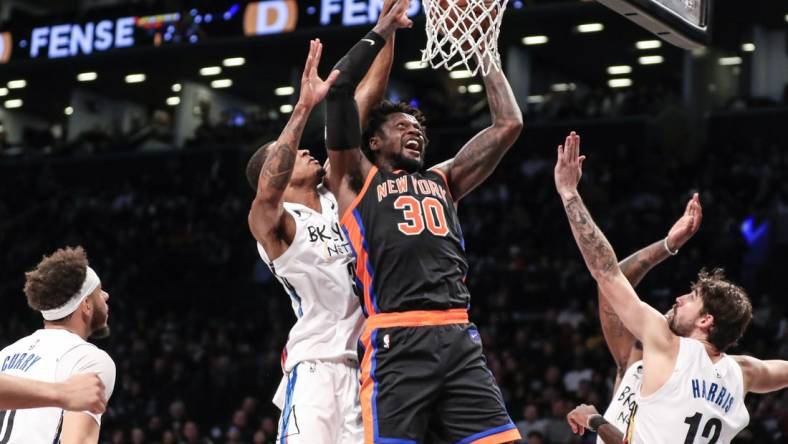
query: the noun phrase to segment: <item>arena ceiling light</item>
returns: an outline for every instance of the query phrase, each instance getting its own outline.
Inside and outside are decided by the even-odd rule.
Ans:
[[[288,96],[292,95],[295,91],[295,88],[291,86],[285,86],[281,87],[275,88],[274,93],[277,96]]]
[[[467,89],[468,93],[479,93],[483,91],[483,86],[480,84],[470,84],[472,85],[468,85]]]
[[[171,86],[171,90],[174,92],[180,92],[182,88],[182,86],[180,83],[176,83]]]
[[[637,41],[635,45],[637,49],[642,50],[656,49],[661,48],[662,44],[660,40],[643,40],[641,41]]]
[[[581,24],[576,27],[577,32],[582,33],[590,33],[599,32],[605,29],[603,23],[584,23],[586,24]]]
[[[743,43],[741,47],[742,51],[747,52],[754,52],[756,48],[755,44],[751,43]]]
[[[13,99],[9,100],[4,101],[4,107],[8,109],[11,109],[18,108],[22,107],[23,103],[22,99]]]
[[[550,39],[545,35],[530,35],[532,36],[527,36],[522,39],[522,44],[529,46],[546,44]]]
[[[293,110],[293,106],[290,104],[285,104],[280,106],[279,111],[284,114],[288,114],[292,112]]]
[[[93,81],[97,79],[97,73],[95,72],[82,72],[84,73],[79,73],[77,76],[77,80],[81,82],[86,82]]]
[[[742,64],[742,58],[737,56],[732,56],[734,57],[723,57],[719,59],[719,65],[724,66],[733,66]]]
[[[130,74],[125,76],[125,82],[128,83],[140,83],[145,81],[146,79],[146,75],[141,73],[137,73],[133,74]]]
[[[620,78],[616,79],[610,79],[608,82],[608,86],[612,88],[619,88],[630,87],[633,83],[631,79],[627,78]]]
[[[222,72],[221,67],[217,66],[207,66],[209,67],[204,67],[199,70],[200,75],[205,76],[212,76],[220,74]]]
[[[639,64],[644,65],[649,65],[660,64],[664,62],[664,58],[662,56],[658,55],[653,55],[651,56],[645,56],[639,57],[638,62],[639,60]]]
[[[468,70],[458,70],[456,71],[450,71],[449,75],[451,79],[462,79],[469,78],[473,76],[472,72]]]
[[[427,68],[427,63],[420,60],[414,60],[412,61],[407,61],[404,65],[405,69],[408,70],[419,70]]]
[[[226,88],[231,87],[233,83],[231,79],[218,79],[211,82],[211,87],[217,89]]]
[[[6,96],[9,92],[9,90],[8,89],[4,87],[0,87],[0,97]]]
[[[26,84],[26,80],[22,79],[17,79],[19,80],[12,80],[7,83],[8,88],[11,89],[20,89],[25,87],[27,83]]]
[[[245,63],[245,58],[241,57],[234,57],[230,58],[227,58],[222,61],[222,65],[226,67],[234,67],[243,66]]]
[[[180,105],[180,98],[176,96],[171,96],[166,99],[166,104],[170,106],[177,106],[179,103]]]
[[[628,65],[616,65],[612,66],[607,67],[607,73],[610,75],[617,75],[630,74],[632,71],[632,67]]]
[[[74,111],[73,107],[69,106],[68,106],[64,109],[64,113],[67,117],[68,116],[72,115]]]
[[[551,90],[555,92],[564,92],[577,89],[576,88],[576,84],[574,83],[559,83],[551,85]]]
[[[527,97],[527,103],[532,104],[539,104],[544,103],[545,99],[543,95],[532,95]]]
[[[463,85],[461,85],[458,87],[458,91],[460,94],[464,94],[468,92],[468,90],[467,86]]]

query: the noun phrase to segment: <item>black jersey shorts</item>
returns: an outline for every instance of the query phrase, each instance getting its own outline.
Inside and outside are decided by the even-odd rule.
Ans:
[[[480,336],[475,324],[469,323],[465,309],[440,311],[417,311],[377,314],[369,318],[361,340],[364,348],[361,377],[361,402],[366,444],[477,443],[487,444],[504,443],[520,439],[520,434],[507,413],[501,393],[483,355]]]

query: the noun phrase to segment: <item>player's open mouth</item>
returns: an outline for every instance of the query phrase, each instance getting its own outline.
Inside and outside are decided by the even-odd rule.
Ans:
[[[404,148],[410,151],[415,154],[415,155],[420,156],[422,152],[422,148],[421,143],[419,140],[414,138],[414,139],[407,140],[404,144]]]

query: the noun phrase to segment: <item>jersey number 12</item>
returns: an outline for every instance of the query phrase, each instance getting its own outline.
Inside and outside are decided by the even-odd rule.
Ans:
[[[703,428],[702,437],[707,439],[711,434],[711,438],[708,444],[715,444],[719,438],[722,427],[721,419],[712,417],[705,424]],[[685,418],[684,422],[690,426],[684,444],[694,444],[698,432],[702,418],[702,414],[698,411],[695,415]],[[712,433],[712,428],[713,430],[713,436]]]

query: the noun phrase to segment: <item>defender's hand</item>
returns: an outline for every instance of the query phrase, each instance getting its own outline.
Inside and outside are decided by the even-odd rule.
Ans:
[[[583,435],[588,424],[589,417],[599,414],[595,407],[591,405],[582,404],[578,406],[567,415],[567,420],[574,434]]]
[[[104,412],[106,408],[105,391],[105,386],[99,377],[94,373],[84,373],[75,375],[63,382],[55,384],[59,401],[58,406],[68,411],[89,411],[95,414],[99,414]]]
[[[672,251],[677,251],[699,230],[702,218],[702,207],[700,203],[698,193],[694,193],[693,197],[688,202],[684,213],[676,222],[670,230],[667,237],[667,246]]]
[[[554,171],[554,177],[557,190],[562,197],[568,198],[576,192],[579,181],[582,175],[582,164],[586,157],[579,154],[580,148],[580,137],[573,131],[566,137],[565,144],[558,146],[557,155],[557,162]]]
[[[326,80],[322,80],[317,73],[317,68],[319,64],[322,52],[322,44],[319,39],[314,39],[310,41],[310,48],[301,81],[301,88],[298,103],[311,109],[323,100],[339,74],[339,70],[334,70]]]

